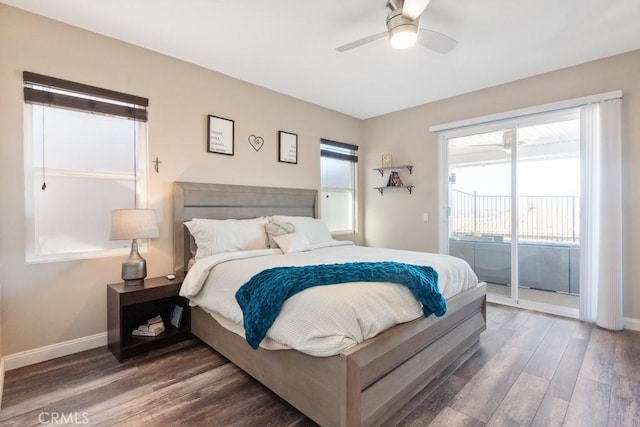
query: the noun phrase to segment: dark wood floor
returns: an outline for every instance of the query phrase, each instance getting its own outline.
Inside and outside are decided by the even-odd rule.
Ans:
[[[489,305],[487,330],[482,334],[479,349],[465,362],[453,368],[410,401],[385,424],[389,426],[474,426],[493,425],[633,426],[640,426],[640,333],[631,331],[611,332],[572,320],[501,306]],[[314,424],[293,408],[198,340],[191,340],[119,363],[105,347],[7,372],[0,421],[0,425],[40,425],[56,416],[79,424],[94,425],[164,426],[173,425],[302,426]]]

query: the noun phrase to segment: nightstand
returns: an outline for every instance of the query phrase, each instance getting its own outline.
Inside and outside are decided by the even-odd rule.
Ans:
[[[189,303],[187,299],[179,296],[179,292],[182,282],[181,278],[170,280],[163,277],[145,279],[143,286],[125,286],[123,282],[107,285],[108,347],[119,361],[147,351],[177,342],[191,337],[190,328],[191,324]],[[165,331],[154,337],[132,336],[132,331],[156,315],[161,315],[165,326]],[[172,304],[177,304],[183,307],[183,312],[179,328],[172,326],[169,317],[169,309]]]

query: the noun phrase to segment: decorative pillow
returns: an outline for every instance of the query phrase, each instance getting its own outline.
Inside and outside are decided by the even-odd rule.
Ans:
[[[278,246],[273,239],[274,237],[286,234],[293,233],[295,230],[295,226],[289,222],[285,222],[280,224],[272,222],[269,222],[265,227],[266,232],[268,237],[268,243],[270,248],[278,248]]]
[[[277,236],[276,235],[273,239],[283,252],[286,254],[290,253],[306,251],[310,249],[310,243],[305,234],[300,232],[294,232]]]
[[[278,224],[289,222],[294,225],[295,231],[304,233],[311,244],[330,242],[334,241],[326,225],[322,220],[310,217],[290,216],[271,216],[270,222]]]
[[[233,219],[223,220],[201,219],[194,219],[185,223],[191,234],[194,237],[197,248],[195,257],[196,261],[201,259],[218,253],[236,251],[263,249],[268,248],[268,242],[265,227],[268,220],[264,217],[245,220],[237,220]]]

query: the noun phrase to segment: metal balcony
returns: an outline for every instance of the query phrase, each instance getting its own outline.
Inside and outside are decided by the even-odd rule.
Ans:
[[[579,288],[579,198],[575,196],[521,196],[518,200],[519,219],[518,224],[518,266],[520,287],[578,295]],[[466,260],[475,271],[479,279],[489,283],[507,285],[511,284],[511,197],[471,194],[453,190],[451,204],[451,219],[450,254]]]

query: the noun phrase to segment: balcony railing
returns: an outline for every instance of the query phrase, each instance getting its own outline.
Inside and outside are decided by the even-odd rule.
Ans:
[[[519,196],[518,201],[518,236],[520,241],[540,241],[570,243],[579,243],[579,196]],[[484,236],[488,235],[507,239],[511,239],[511,196],[481,195],[468,193],[453,189],[451,204],[451,219],[452,235],[457,236]]]

